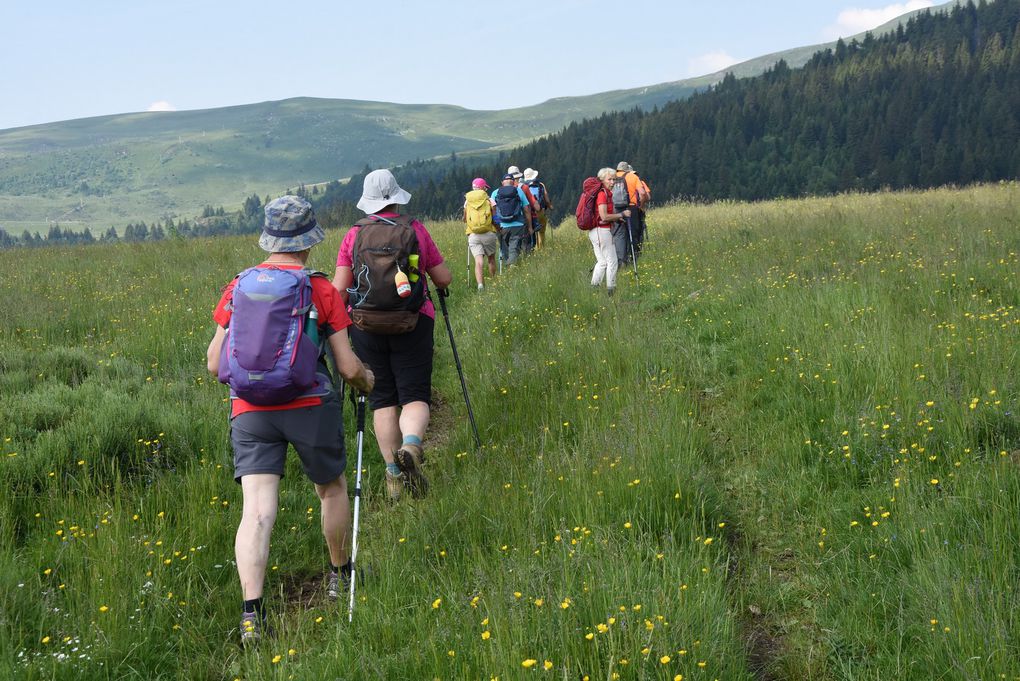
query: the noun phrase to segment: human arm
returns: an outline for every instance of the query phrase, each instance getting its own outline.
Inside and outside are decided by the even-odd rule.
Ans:
[[[436,265],[428,268],[427,273],[430,279],[437,288],[442,289],[447,288],[452,282],[452,274],[444,261]]]
[[[338,371],[347,383],[362,393],[370,393],[373,389],[375,380],[373,372],[361,362],[352,349],[349,340],[347,329],[345,328],[330,335],[328,339]]]
[[[337,290],[345,305],[348,301],[348,288],[353,284],[353,273],[350,266],[338,266],[332,282],[333,287]]]
[[[649,195],[647,191],[643,182],[639,182],[637,186],[638,205],[643,207],[647,203],[649,199]]]
[[[210,373],[214,375],[218,374],[220,360],[223,342],[225,338],[226,330],[224,327],[217,324],[216,329],[207,349],[207,368]]]
[[[442,255],[428,231],[419,221],[414,221],[414,226],[418,237],[420,250],[419,261],[424,267],[425,271],[435,286],[440,289],[448,287],[452,281],[452,275],[444,260]]]
[[[338,250],[335,275],[332,281],[333,287],[337,289],[344,304],[348,302],[349,295],[348,290],[352,285],[354,280],[353,271],[353,254],[354,244],[359,227],[355,226],[345,235]]]

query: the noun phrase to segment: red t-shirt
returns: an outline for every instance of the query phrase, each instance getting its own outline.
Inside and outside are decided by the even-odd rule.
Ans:
[[[327,338],[339,330],[347,328],[352,322],[347,314],[345,306],[338,292],[332,285],[328,278],[316,276],[311,278],[312,288],[312,301],[319,315],[318,323],[320,338]],[[320,397],[305,397],[280,405],[263,406],[251,404],[239,398],[232,399],[231,418],[249,411],[268,411],[290,409],[319,405],[323,402]],[[221,327],[228,327],[232,311],[226,307],[232,300],[233,291],[237,281],[236,277],[224,289],[222,295],[213,312],[213,319]],[[263,263],[257,267],[276,267],[280,269],[299,270],[302,266],[273,264],[268,266]]]
[[[603,228],[611,228],[613,224],[612,222],[603,222],[601,219],[601,211],[599,211],[599,206],[605,205],[607,209],[607,215],[614,212],[611,196],[607,190],[603,188],[598,193],[596,201],[596,209],[598,212],[599,220],[596,227]]]

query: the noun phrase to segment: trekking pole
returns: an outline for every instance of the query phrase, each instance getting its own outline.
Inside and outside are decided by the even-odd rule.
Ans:
[[[636,256],[631,225],[631,217],[627,217],[626,221],[628,232],[628,239],[630,247],[631,255],[634,268],[635,277],[638,278],[638,269]]]
[[[470,285],[472,281],[472,258],[470,248],[470,243],[467,246],[467,283]]]
[[[366,394],[360,393],[357,399],[357,465],[354,495],[354,504],[352,542],[350,561],[351,572],[350,579],[350,589],[348,619],[350,624],[353,620],[353,615],[355,600],[357,544],[360,512],[362,469],[362,459],[366,414]]]
[[[481,443],[469,398],[463,371],[455,343],[451,324],[449,318],[445,299],[449,294],[448,289],[439,289],[438,291],[440,304],[445,322],[447,328],[455,362],[457,368],[469,418],[477,448],[481,449]]]
[[[497,231],[497,249],[498,271],[499,275],[502,275],[503,271],[503,260],[502,249],[501,236]]]

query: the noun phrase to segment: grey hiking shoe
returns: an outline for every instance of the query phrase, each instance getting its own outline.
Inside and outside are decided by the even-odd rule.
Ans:
[[[402,472],[396,475],[392,474],[388,471],[385,472],[385,480],[388,497],[393,502],[399,501],[405,486],[406,477]]]
[[[330,570],[326,580],[326,592],[328,600],[338,600],[342,594],[349,592],[350,586],[350,574],[342,572],[335,573]]]
[[[394,453],[395,461],[401,471],[405,485],[413,497],[422,499],[427,493],[429,484],[421,469],[423,457],[421,448],[406,445]]]
[[[254,645],[260,642],[264,636],[268,635],[267,629],[263,620],[254,612],[244,612],[241,617],[239,628],[240,636],[240,643],[244,646]]]

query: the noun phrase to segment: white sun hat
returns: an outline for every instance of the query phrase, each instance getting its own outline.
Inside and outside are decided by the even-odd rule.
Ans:
[[[368,214],[373,214],[392,204],[405,205],[411,200],[411,194],[401,188],[389,169],[379,169],[371,172],[364,178],[363,193],[357,204],[357,208]]]

